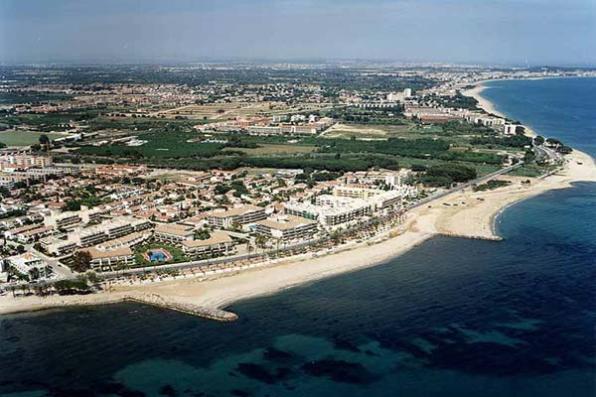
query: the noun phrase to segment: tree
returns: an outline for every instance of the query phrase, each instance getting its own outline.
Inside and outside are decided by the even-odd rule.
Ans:
[[[40,134],[39,141],[40,145],[44,146],[47,152],[48,148],[49,150],[50,141],[49,137],[47,135],[43,134],[41,136]]]
[[[39,279],[41,274],[40,273],[39,269],[36,267],[34,267],[29,270],[29,276],[31,280],[35,280]]]
[[[259,234],[255,239],[255,243],[257,247],[264,248],[268,240],[267,237],[261,234]]]
[[[82,293],[80,292],[86,293],[90,288],[87,282],[86,278],[78,278],[74,280],[62,280],[56,281],[53,285],[59,294],[65,294]]]
[[[210,238],[211,236],[208,230],[206,229],[202,229],[194,232],[194,236],[195,240],[205,240]]]
[[[81,273],[85,272],[90,269],[91,256],[88,251],[78,251],[73,254],[72,261],[73,259],[72,265],[72,269],[76,271]]]
[[[88,281],[94,284],[96,284],[101,281],[101,280],[97,274],[93,271],[88,271],[86,274]]]
[[[63,207],[61,208],[65,211],[79,211],[81,208],[81,202],[77,200],[69,200],[71,201],[67,201]]]

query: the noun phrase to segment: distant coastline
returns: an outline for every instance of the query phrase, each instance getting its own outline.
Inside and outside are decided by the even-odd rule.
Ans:
[[[595,76],[545,76],[543,77],[531,77],[520,79],[493,79],[481,80],[475,83],[473,88],[467,89],[462,91],[462,95],[472,97],[478,101],[478,107],[486,112],[510,120],[520,121],[526,128],[526,135],[533,137],[540,135],[548,135],[547,133],[539,131],[530,121],[525,121],[517,120],[516,118],[501,111],[497,110],[494,103],[481,94],[488,88],[487,84],[494,82],[536,81],[543,80],[557,80],[580,79],[595,79]]]

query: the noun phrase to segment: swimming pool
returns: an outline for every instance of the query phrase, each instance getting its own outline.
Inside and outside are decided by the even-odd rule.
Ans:
[[[147,250],[144,255],[145,259],[151,262],[155,263],[162,262],[166,262],[172,259],[172,255],[166,250],[162,248],[154,248],[156,249]]]

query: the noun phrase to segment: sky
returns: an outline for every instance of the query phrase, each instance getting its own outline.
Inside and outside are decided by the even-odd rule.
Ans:
[[[363,59],[420,62],[472,63],[504,65],[596,65],[596,0],[277,0],[0,0],[0,63],[176,63],[221,60],[314,60]]]

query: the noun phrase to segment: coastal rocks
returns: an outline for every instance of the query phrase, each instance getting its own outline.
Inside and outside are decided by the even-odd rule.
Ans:
[[[234,313],[215,308],[211,308],[203,307],[187,303],[179,302],[169,299],[167,299],[158,294],[153,293],[151,294],[139,294],[124,296],[123,301],[140,303],[193,315],[217,321],[229,322],[237,320],[238,316]]]

